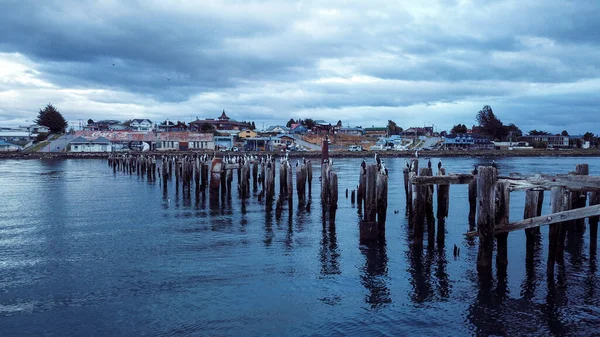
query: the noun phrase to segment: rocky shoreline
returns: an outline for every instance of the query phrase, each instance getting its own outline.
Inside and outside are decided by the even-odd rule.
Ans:
[[[457,151],[419,151],[420,157],[433,157],[437,158],[446,157],[593,157],[600,156],[600,149],[570,149],[568,150],[481,150]],[[110,153],[73,153],[69,152],[49,153],[39,152],[35,153],[17,152],[0,153],[0,159],[52,159],[56,158],[67,159],[88,159],[107,158]],[[374,151],[351,152],[349,151],[330,151],[330,157],[336,158],[358,158],[369,157],[373,155]],[[407,158],[414,155],[414,151],[376,151],[382,157],[402,157]],[[312,151],[310,152],[290,152],[288,156],[293,157],[319,158],[322,154],[318,151]],[[154,152],[145,152],[144,155],[155,155],[159,156],[165,154],[189,154],[192,152],[164,152],[156,151]],[[270,154],[277,155],[281,155],[281,152],[251,152],[252,154],[263,155]],[[243,152],[218,152],[217,155],[237,155]],[[202,153],[214,153],[211,151]]]

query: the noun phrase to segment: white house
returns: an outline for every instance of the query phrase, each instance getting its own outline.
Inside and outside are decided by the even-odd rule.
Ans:
[[[0,152],[14,152],[19,151],[23,148],[22,147],[17,145],[0,140]]]
[[[148,119],[133,119],[130,124],[130,127],[132,131],[151,131],[153,127],[152,121]]]
[[[28,141],[31,137],[30,133],[26,131],[0,131],[0,140],[9,141]]]
[[[290,129],[285,126],[277,125],[273,126],[269,126],[266,131],[266,132],[273,133],[277,133],[282,134],[291,132],[290,131]]]
[[[82,137],[77,137],[69,142],[70,148],[70,152],[112,152],[112,146],[111,142],[107,139],[103,137],[99,137],[93,140],[88,140]]]

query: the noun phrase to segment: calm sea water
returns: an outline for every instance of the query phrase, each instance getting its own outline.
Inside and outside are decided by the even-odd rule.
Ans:
[[[357,186],[358,159],[336,159],[334,165],[339,174],[340,197],[336,225],[324,224],[320,210],[318,173],[314,182],[311,211],[296,206],[292,215],[265,212],[265,205],[254,196],[244,204],[235,194],[223,204],[202,197],[176,195],[173,182],[164,194],[161,184],[110,170],[104,160],[0,160],[0,335],[5,336],[37,335],[72,336],[162,336],[167,335],[248,336],[387,335],[391,336],[526,335],[600,335],[600,284],[596,249],[590,249],[588,234],[568,238],[564,265],[552,280],[545,276],[548,228],[542,227],[542,244],[532,264],[525,264],[525,232],[510,233],[507,275],[495,275],[493,280],[480,280],[476,268],[477,240],[466,240],[462,234],[468,231],[468,203],[466,185],[452,186],[445,245],[424,245],[421,252],[411,247],[407,223],[402,178],[403,159],[387,159],[390,175],[386,242],[378,245],[360,245],[357,210],[345,196],[345,189]],[[568,173],[579,163],[590,163],[590,174],[600,175],[600,158],[511,158],[497,160],[501,173]],[[443,159],[448,172],[469,172],[474,164],[490,162],[486,158]],[[511,220],[519,220],[523,215],[524,193],[511,193]],[[460,257],[453,257],[453,245],[461,247]],[[543,212],[550,212],[548,193]]]

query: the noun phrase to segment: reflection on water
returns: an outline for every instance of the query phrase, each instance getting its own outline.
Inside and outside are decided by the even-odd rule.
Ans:
[[[451,186],[449,216],[426,228],[427,236],[421,244],[415,244],[409,227],[402,178],[403,159],[386,159],[390,181],[385,241],[360,245],[358,205],[340,197],[335,221],[320,212],[321,201],[317,192],[306,203],[298,202],[277,217],[274,204],[258,198],[259,188],[246,200],[240,200],[236,174],[225,194],[190,188],[175,180],[150,180],[131,174],[113,173],[102,160],[0,161],[1,210],[0,215],[0,323],[4,335],[166,335],[183,333],[194,335],[443,335],[448,332],[454,335],[595,335],[600,324],[599,278],[596,239],[590,231],[568,231],[564,261],[553,278],[546,275],[547,227],[528,248],[524,232],[509,234],[508,267],[494,268],[490,275],[476,272],[477,238],[464,238],[464,232],[475,229],[468,219],[468,188],[464,185]],[[536,160],[512,158],[496,160],[502,172],[566,173],[572,170],[576,162],[589,162],[592,175],[600,175],[600,159],[541,158]],[[356,188],[360,159],[339,159],[335,163],[341,191]],[[491,161],[485,158],[463,158],[443,160],[448,173],[468,172],[474,165]],[[523,214],[524,194],[511,194],[511,214]],[[453,256],[454,245],[461,249],[460,255]],[[321,190],[317,176],[312,187]],[[437,325],[443,316],[443,326]]]
[[[364,256],[365,262],[361,272],[361,283],[369,292],[364,301],[373,309],[378,309],[392,302],[390,290],[387,285],[388,275],[388,261],[385,240],[381,240],[361,245],[360,250]]]

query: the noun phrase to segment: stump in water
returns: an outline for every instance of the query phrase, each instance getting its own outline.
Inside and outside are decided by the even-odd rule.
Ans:
[[[478,200],[477,217],[477,225],[479,236],[478,265],[478,269],[487,272],[491,272],[492,263],[491,265],[494,242],[495,212],[495,186],[497,179],[497,170],[493,167],[489,166],[483,167],[480,166],[478,170],[477,185],[477,196]]]
[[[526,219],[539,216],[541,215],[542,205],[543,205],[544,191],[542,190],[535,190],[531,189],[526,191],[524,214],[523,218]],[[540,228],[535,226],[534,228],[525,229],[526,237],[526,259],[528,260],[532,259],[536,244],[539,240]]]
[[[562,251],[564,251],[564,241],[561,240],[561,236],[564,225],[561,223],[550,224],[549,237],[548,262],[547,269],[548,274],[554,274],[554,267],[556,262],[562,263]],[[551,188],[551,201],[552,213],[561,212],[567,210],[567,201],[568,195],[565,187],[561,186],[555,186]]]
[[[509,184],[505,182],[497,182],[495,189],[495,198],[496,202],[495,209],[495,226],[505,226],[509,224],[510,195]],[[507,255],[507,243],[508,233],[496,234],[497,246],[497,257],[496,261],[499,268],[504,267],[508,264]]]

